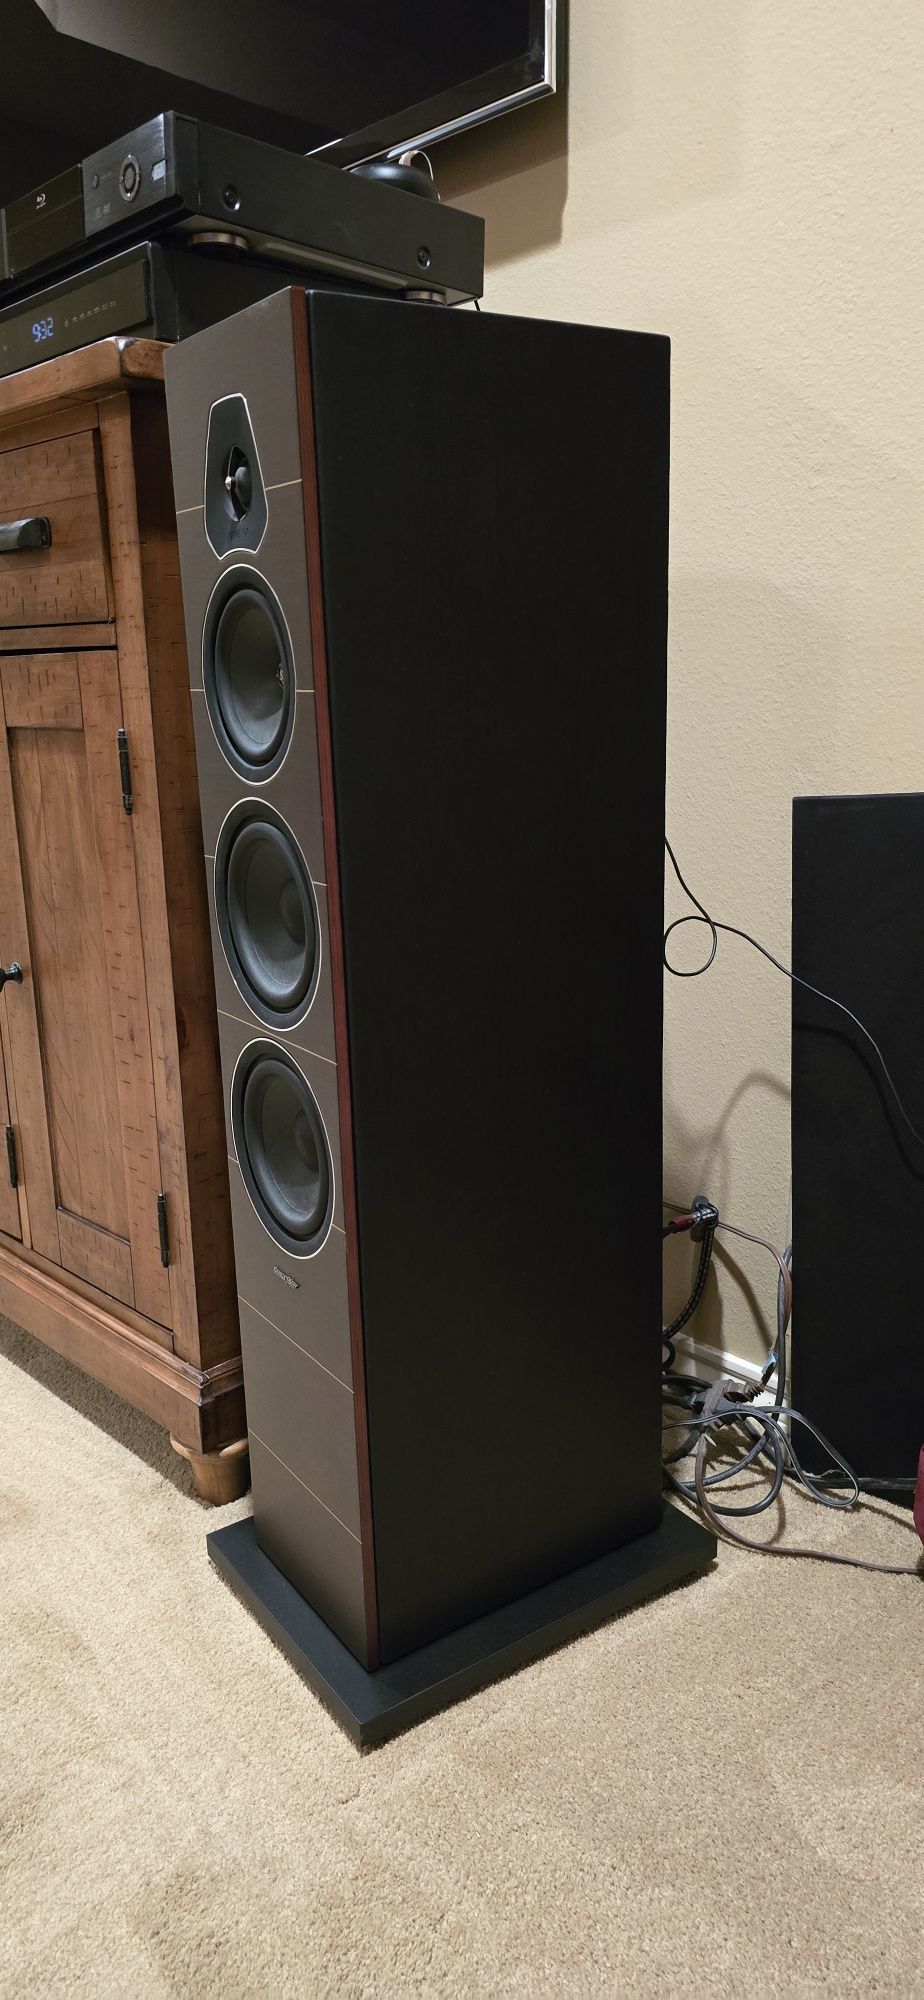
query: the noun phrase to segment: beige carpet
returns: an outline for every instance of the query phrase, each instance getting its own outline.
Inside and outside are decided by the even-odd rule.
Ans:
[[[0,1605],[0,1992],[12,1996],[606,1995],[922,1995],[922,1780],[924,1588],[917,1582],[722,1552],[714,1573],[650,1604],[367,1756],[359,1756],[206,1563],[205,1527],[245,1511],[246,1502],[217,1516],[195,1501],[163,1434],[6,1323],[0,1323]],[[915,1547],[907,1528],[882,1509],[850,1523],[791,1502],[791,1519],[841,1545],[905,1561]]]

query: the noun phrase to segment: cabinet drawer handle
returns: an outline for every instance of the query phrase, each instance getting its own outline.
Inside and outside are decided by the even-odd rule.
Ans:
[[[22,966],[15,961],[7,967],[0,967],[0,991],[9,980],[16,983],[22,983],[23,977]]]
[[[24,549],[46,548],[52,545],[51,521],[42,515],[13,522],[0,523],[0,553],[9,553]]]

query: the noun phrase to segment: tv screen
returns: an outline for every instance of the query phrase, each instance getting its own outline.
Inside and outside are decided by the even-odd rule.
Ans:
[[[166,109],[175,109],[300,151],[318,151],[344,165],[424,144],[556,88],[556,0],[0,0],[5,56],[0,68],[0,202]]]

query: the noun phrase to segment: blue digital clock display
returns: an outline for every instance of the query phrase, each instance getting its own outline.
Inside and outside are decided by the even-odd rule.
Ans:
[[[37,365],[50,356],[64,354],[99,339],[142,326],[151,319],[149,296],[149,248],[141,246],[110,260],[94,276],[61,281],[53,293],[23,301],[19,307],[4,308],[0,302],[0,379],[16,370]],[[4,1],[0,0],[0,19]]]

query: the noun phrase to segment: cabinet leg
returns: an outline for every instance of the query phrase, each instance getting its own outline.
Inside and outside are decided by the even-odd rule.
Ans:
[[[198,1496],[203,1501],[216,1505],[224,1505],[241,1497],[246,1492],[250,1479],[248,1439],[243,1438],[217,1451],[206,1453],[198,1452],[180,1442],[171,1434],[170,1440],[175,1452],[189,1462]]]

